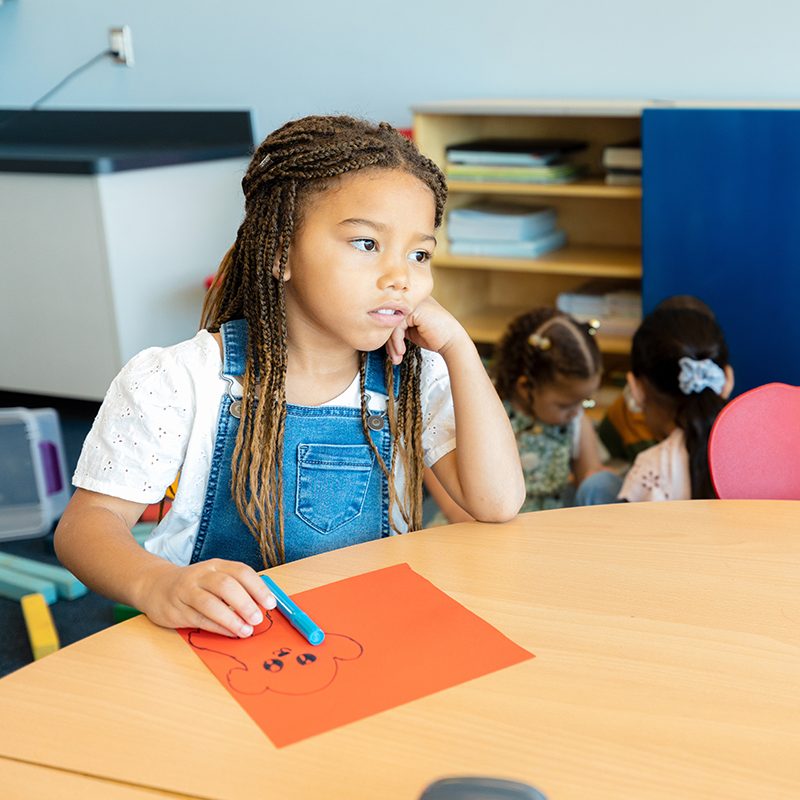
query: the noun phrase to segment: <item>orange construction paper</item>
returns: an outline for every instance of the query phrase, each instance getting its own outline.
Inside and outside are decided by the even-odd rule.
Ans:
[[[275,610],[268,612],[265,619],[249,639],[233,639],[203,631],[186,629],[178,631],[219,680],[278,748],[534,657],[403,563],[325,585],[293,596],[293,600],[326,632],[325,642],[313,647]]]

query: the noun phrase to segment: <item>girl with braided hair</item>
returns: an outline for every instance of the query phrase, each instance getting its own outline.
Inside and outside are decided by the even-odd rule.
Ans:
[[[160,626],[199,628],[231,636],[249,636],[274,601],[255,570],[344,546],[421,528],[422,469],[429,466],[456,501],[476,519],[501,522],[515,516],[524,497],[519,461],[507,418],[473,345],[462,326],[432,298],[431,257],[447,194],[441,170],[387,124],[374,125],[353,118],[314,116],[290,122],[268,136],[257,149],[244,177],[245,215],[232,248],[224,258],[203,310],[202,328],[192,340],[167,348],[152,348],[134,357],[114,380],[84,446],[73,480],[77,489],[56,531],[56,546],[62,562],[93,589],[138,608]],[[180,471],[176,500],[142,549],[129,532],[147,504],[159,500]]]
[[[599,387],[602,373],[601,355],[594,339],[595,330],[550,307],[540,307],[523,314],[512,321],[495,351],[492,367],[495,387],[502,400],[516,438],[525,480],[526,496],[522,512],[551,509],[578,504],[595,504],[595,492],[608,493],[608,483],[619,489],[619,478],[602,468],[597,438],[593,427],[583,412],[583,405]],[[469,515],[449,498],[432,475],[426,475],[426,484],[446,519],[435,518],[434,522],[457,522],[469,519]]]

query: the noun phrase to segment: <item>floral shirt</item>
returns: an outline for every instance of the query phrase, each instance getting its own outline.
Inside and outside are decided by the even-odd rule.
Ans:
[[[565,502],[564,492],[569,482],[573,460],[577,455],[581,416],[576,416],[568,425],[562,426],[544,424],[519,411],[506,401],[504,405],[517,441],[526,487],[526,497],[521,512],[561,508]]]

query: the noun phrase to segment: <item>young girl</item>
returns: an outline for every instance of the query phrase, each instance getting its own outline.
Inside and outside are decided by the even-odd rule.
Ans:
[[[310,117],[284,125],[257,148],[244,178],[245,217],[233,246],[224,259],[204,310],[204,328],[191,340],[171,347],[148,349],[132,359],[114,380],[86,442],[73,480],[77,488],[56,532],[56,548],[63,563],[93,589],[140,609],[153,621],[167,627],[197,627],[223,634],[248,637],[274,600],[254,570],[328,550],[421,527],[421,479],[424,462],[463,508],[480,521],[506,521],[518,512],[524,492],[513,433],[470,338],[454,318],[432,299],[431,256],[446,197],[445,179],[437,167],[391,127],[343,117]],[[147,504],[158,501],[180,472],[175,503],[142,549],[129,532]]]
[[[626,384],[622,393],[609,407],[597,428],[598,437],[612,458],[632,463],[638,454],[656,444],[657,440],[647,426],[643,413],[632,397],[630,386]],[[676,295],[665,298],[655,308],[687,308],[695,310],[714,318],[714,314],[710,307],[697,297],[690,295]]]
[[[645,318],[634,336],[628,382],[633,399],[642,408],[647,426],[660,442],[638,455],[619,492],[619,499],[631,501],[677,500],[715,497],[711,482],[707,457],[708,436],[713,423],[733,388],[733,372],[728,362],[728,351],[722,331],[711,313],[688,307],[660,307]]]
[[[559,508],[567,505],[592,503],[595,482],[603,484],[606,476],[615,477],[602,469],[596,435],[590,421],[583,413],[584,404],[599,388],[602,370],[601,355],[594,339],[594,329],[552,308],[538,308],[520,316],[511,323],[496,351],[493,364],[494,382],[514,431],[525,477],[526,497],[522,512]],[[440,487],[433,476],[426,476],[426,485],[448,521],[455,522],[471,518]],[[584,485],[586,477],[597,474],[594,480]]]

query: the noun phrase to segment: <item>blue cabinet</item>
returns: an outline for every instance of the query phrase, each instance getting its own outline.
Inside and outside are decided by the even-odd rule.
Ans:
[[[725,332],[737,378],[736,393],[773,380],[800,385],[800,110],[754,109],[645,109],[642,122],[643,160],[643,300],[645,314],[667,295],[694,294],[706,302],[715,312]]]

